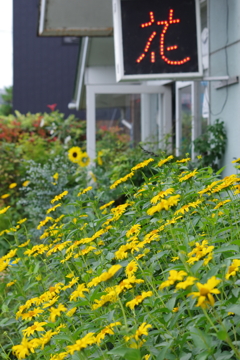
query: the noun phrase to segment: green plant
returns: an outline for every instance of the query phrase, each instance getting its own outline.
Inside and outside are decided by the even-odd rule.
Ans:
[[[194,144],[194,148],[195,152],[202,156],[201,163],[204,166],[210,166],[217,171],[218,167],[218,162],[222,157],[225,151],[227,139],[226,131],[224,126],[224,122],[217,119],[213,125],[207,126],[206,132],[202,134],[199,138],[195,139]]]
[[[98,190],[97,184],[71,194],[64,192],[53,197],[49,205],[51,212],[42,214],[37,227],[45,231],[38,240],[32,232],[31,222],[23,220],[13,225],[5,237],[12,233],[15,241],[9,253],[0,258],[0,270],[3,274],[0,283],[0,355],[3,359],[84,360],[240,360],[240,333],[239,329],[240,313],[239,287],[240,267],[239,252],[240,242],[239,219],[239,177],[235,174],[221,179],[209,168],[199,168],[192,171],[187,170],[189,159],[177,160],[169,156],[165,158],[147,158],[130,168],[122,170],[122,175],[109,187],[105,186],[105,192],[113,195],[112,188],[117,188],[125,197],[125,202],[119,205],[113,200],[103,205],[101,201],[104,197],[102,188]],[[132,183],[133,176],[141,172],[146,182],[139,187]],[[0,209],[0,215],[7,214],[9,210]],[[62,207],[62,217],[56,212]]]
[[[3,115],[7,116],[8,115],[12,113],[12,105],[13,87],[11,86],[6,88],[5,89],[5,94],[2,95],[2,98],[4,102],[1,106],[0,104],[0,116]]]

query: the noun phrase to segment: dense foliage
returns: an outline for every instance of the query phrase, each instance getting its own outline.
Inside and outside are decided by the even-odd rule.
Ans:
[[[194,141],[194,150],[202,156],[202,160],[201,162],[203,166],[210,166],[216,170],[219,168],[219,164],[225,152],[226,145],[227,141],[226,128],[225,130],[224,122],[217,119],[212,125],[208,125],[205,132],[199,137]]]
[[[14,238],[10,251],[0,259],[1,282],[0,355],[2,359],[86,359],[167,360],[240,359],[240,329],[239,283],[240,257],[239,207],[240,177],[234,175],[221,179],[209,168],[189,170],[188,163],[190,159],[177,160],[170,156],[156,159],[148,158],[133,166],[112,181],[105,182],[105,191],[97,179],[84,188],[77,186],[70,196],[67,189],[49,199],[48,207],[36,227],[39,232],[38,244],[31,230],[29,220],[23,218],[0,235],[7,238],[11,233]],[[1,216],[6,216],[12,208],[5,207],[0,210]],[[141,186],[138,177],[146,181]],[[72,151],[71,156],[78,157]]]

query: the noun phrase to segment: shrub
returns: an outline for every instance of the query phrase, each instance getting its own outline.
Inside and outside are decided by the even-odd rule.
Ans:
[[[201,162],[202,166],[210,166],[214,169],[217,170],[219,166],[219,162],[224,154],[226,146],[227,138],[224,122],[217,119],[214,124],[207,126],[207,130],[199,137],[194,141],[194,150],[201,155]]]
[[[126,201],[118,206],[114,201],[101,205],[103,194],[95,185],[76,190],[74,199],[68,200],[67,190],[52,199],[44,219],[36,227],[44,231],[40,238],[41,242],[36,245],[28,233],[28,221],[24,219],[10,229],[16,241],[9,253],[0,259],[0,269],[3,273],[0,288],[2,307],[0,326],[1,358],[6,359],[104,359],[182,359],[240,359],[239,343],[240,339],[239,324],[240,317],[239,304],[239,207],[240,179],[236,174],[220,180],[209,168],[188,170],[188,159],[176,160],[171,156],[155,161],[150,158],[138,164],[104,190],[111,195],[119,187]],[[133,176],[141,171],[146,183],[140,187],[131,183]],[[62,216],[54,215],[58,208],[64,209]],[[7,214],[10,209],[2,209],[0,212]],[[151,175],[146,178],[146,168]]]

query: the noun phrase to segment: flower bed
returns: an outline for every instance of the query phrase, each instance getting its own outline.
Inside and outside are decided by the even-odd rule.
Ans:
[[[8,254],[0,259],[0,272],[4,273],[0,283],[2,306],[0,329],[1,355],[3,359],[124,359],[128,360],[205,359],[240,359],[239,343],[240,339],[239,323],[240,317],[238,272],[240,267],[239,210],[240,177],[234,175],[221,179],[212,173],[210,167],[191,171],[187,167],[189,159],[177,161],[171,156],[164,159],[148,159],[136,165],[107,188],[108,198],[118,188],[122,189],[125,201],[119,205],[113,200],[102,205],[103,194],[93,185],[76,191],[75,198],[69,203],[67,190],[52,199],[44,219],[37,226],[43,231],[37,245],[28,235],[28,221],[24,219],[14,226],[15,243]],[[146,183],[139,187],[131,182],[136,173],[142,173]],[[66,210],[60,217],[54,215],[59,205]],[[3,208],[0,212],[6,213],[10,209]],[[151,175],[146,177],[146,167]]]

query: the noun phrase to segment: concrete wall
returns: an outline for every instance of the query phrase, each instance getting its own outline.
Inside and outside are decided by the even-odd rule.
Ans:
[[[231,77],[240,75],[240,0],[209,0],[208,4],[209,18],[210,52],[210,67],[209,76],[221,76],[228,75]],[[220,89],[215,89],[216,82],[212,82],[210,86],[210,100],[211,124],[216,118],[224,121],[227,133],[228,142],[222,165],[227,167],[222,175],[226,176],[236,172],[231,162],[234,157],[240,158],[240,85],[239,83],[224,87]]]

